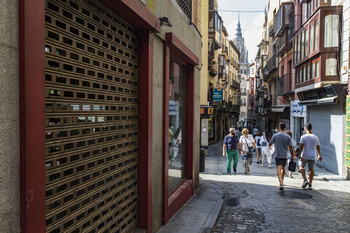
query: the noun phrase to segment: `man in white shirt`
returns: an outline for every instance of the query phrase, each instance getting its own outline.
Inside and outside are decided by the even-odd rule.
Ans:
[[[299,164],[300,168],[300,171],[304,179],[304,181],[301,187],[306,189],[307,185],[309,190],[312,190],[312,183],[314,175],[314,165],[315,167],[317,152],[318,156],[317,160],[322,161],[322,158],[320,150],[320,145],[318,137],[316,135],[312,134],[312,124],[310,123],[306,123],[304,127],[307,133],[303,136],[301,137],[300,142],[299,152],[301,156],[300,155],[300,160]],[[308,164],[309,176],[309,181],[307,180],[305,172],[305,168],[306,164]]]

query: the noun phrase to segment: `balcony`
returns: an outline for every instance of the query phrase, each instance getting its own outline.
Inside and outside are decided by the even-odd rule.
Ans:
[[[240,84],[236,81],[232,79],[231,87],[232,87],[239,90],[240,88]]]
[[[249,120],[253,120],[258,118],[257,117],[256,114],[255,109],[248,109],[247,119]]]
[[[290,74],[285,74],[287,75],[284,75],[278,79],[276,81],[276,90],[278,95],[282,95],[291,94],[291,83]]]
[[[176,0],[176,1],[180,7],[183,11],[190,21],[192,21],[192,1],[190,0]]]
[[[287,3],[282,3],[279,9],[274,18],[274,36],[276,37],[280,37],[286,29],[288,29],[292,18],[294,13],[294,7],[293,2],[285,2]]]
[[[293,38],[289,38],[289,34],[286,32],[285,32],[281,35],[283,36],[278,37],[276,44],[278,49],[279,55],[283,54],[284,53],[290,49],[292,48],[292,43],[291,39]]]
[[[278,68],[277,62],[276,55],[273,55],[267,63],[265,67],[264,68],[264,74],[268,74],[264,77],[264,79],[268,78],[268,76],[270,73]],[[263,80],[266,81],[268,80]]]
[[[290,42],[296,32],[301,28],[301,24],[302,20],[301,19],[301,15],[294,15],[290,23],[290,25],[288,33],[288,37],[290,40]]]
[[[268,109],[272,107],[272,101],[270,97],[270,99],[268,98],[264,98],[263,107],[264,108]]]
[[[217,11],[217,0],[209,0],[209,11]]]
[[[217,75],[218,71],[218,66],[215,60],[213,60],[209,63],[208,68],[210,76],[215,77]]]
[[[269,37],[273,37],[274,35],[274,19],[269,23],[268,28]]]

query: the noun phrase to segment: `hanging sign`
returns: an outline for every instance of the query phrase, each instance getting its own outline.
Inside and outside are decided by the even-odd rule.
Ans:
[[[216,87],[215,89],[214,87],[213,94],[213,101],[222,101],[223,97],[223,89],[220,87]]]

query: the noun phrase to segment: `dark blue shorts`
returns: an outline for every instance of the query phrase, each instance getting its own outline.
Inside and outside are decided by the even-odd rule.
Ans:
[[[289,159],[285,158],[286,159],[281,158],[275,158],[276,164],[276,166],[281,166],[285,167],[287,163],[287,161]]]

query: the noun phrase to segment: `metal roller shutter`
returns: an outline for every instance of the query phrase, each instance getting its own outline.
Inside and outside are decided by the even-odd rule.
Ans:
[[[45,47],[46,61],[45,77],[46,81],[46,216],[47,232],[131,232],[137,227],[138,183],[138,166],[139,70],[138,36],[136,30],[97,1],[84,0],[47,0],[45,13],[46,29]]]

